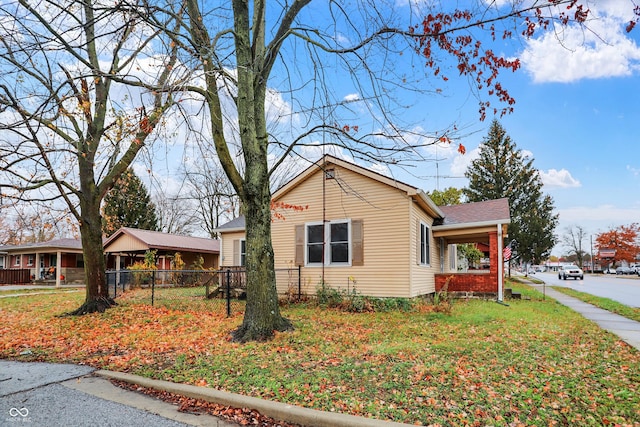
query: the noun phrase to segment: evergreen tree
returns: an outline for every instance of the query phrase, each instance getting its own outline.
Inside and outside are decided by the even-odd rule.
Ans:
[[[494,119],[480,149],[480,157],[472,162],[465,174],[469,181],[469,187],[463,190],[469,202],[476,202],[508,197],[510,207],[511,223],[508,228],[508,240],[516,239],[517,249],[524,262],[532,261],[536,262],[547,257],[556,242],[554,231],[558,222],[558,215],[553,213],[553,201],[551,197],[542,193],[542,183],[538,169],[533,168],[533,159],[525,155],[519,150],[498,121]]]
[[[109,191],[105,197],[102,211],[103,221],[103,233],[108,237],[122,227],[129,227],[147,230],[158,231],[158,222],[156,214],[156,206],[152,201],[145,186],[130,167],[123,174],[116,182],[113,188]]]

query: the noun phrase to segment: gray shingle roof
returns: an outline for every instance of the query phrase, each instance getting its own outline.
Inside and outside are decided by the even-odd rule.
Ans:
[[[459,205],[445,206],[440,207],[445,216],[443,225],[452,225],[478,223],[490,222],[499,223],[504,223],[509,222],[510,218],[509,207],[509,203],[507,198],[462,204]]]
[[[220,226],[216,229],[216,231],[220,231],[222,232],[226,231],[239,230],[244,230],[246,226],[245,217],[244,215],[240,215],[240,216]]]

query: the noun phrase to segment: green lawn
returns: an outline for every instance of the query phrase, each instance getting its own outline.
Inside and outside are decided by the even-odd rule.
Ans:
[[[193,310],[183,311],[138,304],[133,298],[120,300],[120,305],[104,313],[80,317],[56,316],[79,306],[84,295],[72,294],[41,295],[0,299],[0,358],[81,363],[107,369],[125,371],[157,379],[201,385],[307,407],[402,422],[444,426],[483,425],[567,425],[571,426],[640,425],[640,353],[577,314],[525,285],[512,285],[531,300],[509,301],[507,307],[490,301],[455,301],[451,314],[436,312],[423,303],[410,312],[348,313],[306,305],[283,306],[283,314],[292,320],[296,328],[293,332],[277,334],[271,342],[240,345],[229,341],[229,334],[242,320],[240,312],[229,318],[219,313]]]

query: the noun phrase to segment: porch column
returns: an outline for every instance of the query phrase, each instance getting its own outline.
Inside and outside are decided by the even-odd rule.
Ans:
[[[498,301],[503,302],[503,274],[504,270],[503,255],[503,234],[502,225],[498,223],[497,228],[497,248],[498,270]]]
[[[57,253],[57,259],[55,272],[56,276],[56,288],[60,288],[61,286],[61,279],[60,281],[61,271],[62,258],[61,254],[62,254],[59,250]]]
[[[41,265],[40,267],[41,254],[38,252],[36,252],[35,257],[35,280],[40,280],[41,278]]]
[[[119,285],[120,281],[120,271],[121,255],[119,252],[116,256],[115,265],[116,263],[115,268],[116,273],[115,282],[116,286]]]

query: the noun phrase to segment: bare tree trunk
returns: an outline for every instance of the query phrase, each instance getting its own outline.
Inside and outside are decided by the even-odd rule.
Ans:
[[[102,197],[98,194],[96,186],[93,180],[93,170],[84,161],[80,161],[80,185],[83,194],[92,195],[80,199],[81,214],[80,227],[83,252],[84,267],[86,290],[86,297],[84,303],[77,309],[68,314],[73,315],[79,315],[96,312],[103,312],[117,303],[109,296],[106,278],[106,263],[102,238],[102,220],[100,210],[100,204]]]
[[[271,225],[270,198],[267,178],[265,178],[261,197],[259,202],[257,198],[250,202],[245,204],[246,208],[247,278],[247,301],[243,323],[232,335],[234,340],[239,342],[254,341],[263,341],[272,337],[274,331],[284,331],[293,329],[291,322],[280,315],[274,266],[274,256],[271,238]],[[267,203],[263,202],[266,197]]]

